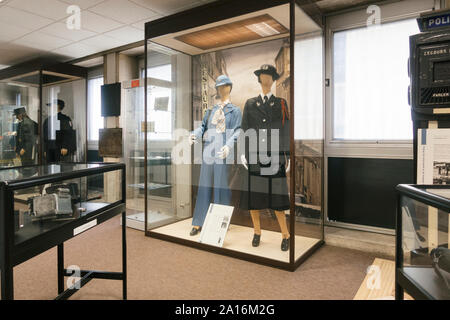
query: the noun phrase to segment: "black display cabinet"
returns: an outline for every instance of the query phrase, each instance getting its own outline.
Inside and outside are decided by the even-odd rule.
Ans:
[[[145,165],[145,233],[149,236],[261,264],[293,271],[324,243],[323,224],[323,149],[324,116],[323,97],[324,82],[323,63],[324,52],[322,16],[316,4],[311,1],[255,0],[242,1],[226,0],[214,2],[147,23],[145,27],[145,107],[141,130],[144,141],[144,163],[148,163],[153,155],[170,154],[171,165],[165,176],[160,176],[150,167]],[[230,153],[210,171],[199,147],[207,145],[205,134],[193,146],[189,144],[189,136],[202,128],[202,120],[209,121],[221,102],[216,86],[224,86],[219,81],[221,75],[232,81],[231,98],[228,102],[223,99],[226,128],[237,132],[241,124],[239,117],[245,118],[248,110],[244,106],[251,104],[270,106],[259,114],[263,133],[276,131],[275,126],[279,125],[282,135],[280,142],[283,148],[278,175],[259,180],[262,171],[247,170],[239,154],[239,140],[243,133],[229,144]],[[266,103],[259,97],[262,89],[261,74],[268,74],[270,70],[277,70],[272,75],[271,92]],[[155,192],[155,181],[162,181],[170,188],[164,194]],[[261,236],[259,246],[251,244],[259,224]],[[261,185],[264,189],[260,200],[249,200],[258,192],[252,193]],[[301,63],[308,61],[318,68],[305,68]],[[314,136],[306,134],[312,126],[319,133]],[[193,226],[202,227],[201,231],[190,233]],[[257,143],[265,143],[267,139],[260,137]],[[216,175],[213,183],[210,175]]]
[[[126,239],[125,214],[126,209],[125,182],[125,164],[95,164],[65,163],[58,164],[2,169],[0,173],[0,240],[1,298],[9,300],[14,298],[13,271],[14,267],[52,248],[57,246],[58,294],[57,299],[67,299],[83,286],[93,279],[123,280],[123,299],[127,297]],[[64,242],[111,219],[122,213],[122,272],[111,272],[78,270],[78,275],[64,268]],[[65,277],[80,277],[79,281],[69,286],[65,286]],[[116,181],[109,185],[103,181]]]
[[[405,291],[417,300],[450,300],[450,252],[449,248],[450,238],[450,187],[441,185],[397,185],[398,205],[396,221],[396,265],[395,269],[396,289],[396,300],[403,300]]]

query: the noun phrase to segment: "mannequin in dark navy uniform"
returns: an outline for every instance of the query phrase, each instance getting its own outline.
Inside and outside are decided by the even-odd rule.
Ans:
[[[66,161],[72,161],[71,156],[75,153],[76,149],[75,132],[72,121],[70,117],[62,113],[62,111],[65,107],[65,101],[57,99],[51,104],[46,105],[57,108],[57,118],[48,117],[44,122],[43,127],[44,149],[44,155],[47,163]]]
[[[290,204],[286,173],[290,171],[290,132],[289,113],[286,100],[276,97],[270,92],[275,81],[280,77],[273,65],[264,65],[255,72],[262,89],[261,95],[247,100],[243,114],[242,129],[245,133],[255,129],[258,143],[246,143],[245,154],[241,154],[241,161],[248,171],[248,178],[241,196],[240,205],[242,209],[250,211],[251,216],[254,227],[254,237],[252,243],[254,247],[259,246],[261,236],[260,217],[261,211],[270,209],[275,212],[282,234],[281,250],[286,252],[289,248],[289,234],[287,226],[285,211],[290,209]],[[266,150],[262,149],[265,144]]]

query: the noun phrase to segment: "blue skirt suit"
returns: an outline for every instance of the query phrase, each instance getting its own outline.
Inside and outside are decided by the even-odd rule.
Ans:
[[[212,122],[213,116],[218,109],[219,105],[214,106],[211,110],[206,113],[202,121],[202,125],[193,132],[197,139],[205,138],[197,197],[194,211],[192,225],[202,227],[209,207],[211,203],[229,205],[231,201],[231,191],[229,187],[229,163],[234,159],[229,158],[234,156],[233,149],[239,135],[241,126],[242,116],[240,108],[230,103],[224,106],[223,111],[225,116],[226,130],[222,133],[216,133],[216,126]],[[230,149],[230,153],[226,159],[217,158],[217,153],[226,144]]]

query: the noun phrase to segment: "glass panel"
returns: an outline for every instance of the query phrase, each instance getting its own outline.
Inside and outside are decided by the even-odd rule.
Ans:
[[[31,86],[24,84],[17,84],[12,82],[8,83],[0,83],[0,167],[5,167],[29,165],[38,163],[38,154],[39,150],[38,143],[38,126],[39,94],[38,86]]]
[[[42,135],[44,158],[44,163],[65,162],[85,162],[86,128],[86,80],[82,79],[43,87],[43,114]]]
[[[404,264],[403,272],[409,276],[437,299],[450,299],[450,271],[448,263],[450,260],[450,254],[449,245],[450,241],[449,234],[450,225],[449,216],[450,212],[445,212],[404,196],[401,198],[402,218],[402,244]]]
[[[144,112],[145,104],[145,87],[142,78],[138,87],[130,88],[123,84],[125,119],[123,127],[124,137],[124,151],[126,168],[127,202],[127,226],[144,231],[145,227],[145,156],[144,152],[145,138],[145,116]]]
[[[289,220],[290,198],[286,173],[290,151],[290,87],[289,12],[289,4],[253,13],[253,17],[237,17],[220,26],[207,27],[192,32],[188,30],[176,36],[168,35],[148,41],[147,67],[154,66],[156,61],[170,61],[171,78],[149,80],[148,95],[148,198],[149,216],[147,228],[153,232],[220,247],[289,263],[289,241],[281,241],[289,238]],[[224,36],[224,29],[234,30],[229,37]],[[160,107],[156,107],[158,98],[165,98]],[[155,127],[159,121],[165,128]],[[158,112],[166,113],[159,117]]]
[[[294,116],[295,126],[295,232],[295,259],[299,258],[307,251],[323,239],[323,196],[322,192],[323,170],[324,120],[323,87],[323,35],[319,35],[298,38],[295,42],[295,112]]]
[[[90,214],[122,199],[121,190],[121,173],[119,170],[110,172],[74,179],[66,180],[44,185],[14,191],[15,242],[15,244],[21,243],[55,228]],[[108,175],[114,175],[116,179],[114,185],[112,183],[108,189],[104,182]],[[69,165],[65,165],[64,169],[68,169]],[[45,168],[50,169],[50,167],[41,167],[41,170]],[[110,190],[112,185],[115,190]],[[40,167],[34,167],[37,171]],[[30,168],[26,168],[22,170],[30,170]]]
[[[150,63],[162,61],[166,63],[165,67],[154,67],[148,68],[147,91],[147,130],[148,150],[147,156],[148,182],[146,190],[148,198],[148,205],[147,228],[152,229],[176,221],[182,220],[190,215],[190,167],[186,165],[174,166],[172,160],[172,151],[181,137],[176,136],[176,129],[187,131],[190,127],[189,116],[190,96],[189,98],[190,89],[189,85],[190,81],[189,69],[190,57],[184,54],[169,50],[157,45],[149,43],[149,55]],[[177,79],[185,81],[177,86]]]
[[[334,73],[333,86],[334,97],[333,108],[333,138],[347,140],[412,140],[412,124],[407,96],[407,92],[410,81],[408,77],[407,66],[409,55],[409,36],[420,32],[415,18],[402,21],[343,31],[334,33],[333,58]]]

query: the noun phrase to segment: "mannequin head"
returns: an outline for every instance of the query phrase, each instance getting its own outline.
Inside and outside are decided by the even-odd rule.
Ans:
[[[19,121],[22,121],[26,116],[26,112],[25,108],[21,107],[23,108],[19,108],[14,110],[14,114]]]
[[[270,92],[274,82],[273,76],[269,74],[263,74],[263,73],[259,75],[259,82],[261,85],[261,86],[263,93],[267,93]]]
[[[229,99],[232,88],[232,86],[230,85],[225,85],[217,87],[218,96],[220,97],[221,101],[225,101]]]
[[[57,99],[59,100],[55,100],[51,103],[50,103],[46,105],[50,107],[54,110],[56,109],[58,113],[63,111],[62,110],[65,108],[65,102],[63,100]]]
[[[280,76],[277,71],[275,66],[268,64],[264,64],[257,70],[253,73],[258,77],[258,81],[261,85],[263,93],[266,94],[270,92],[274,82],[278,80]]]

